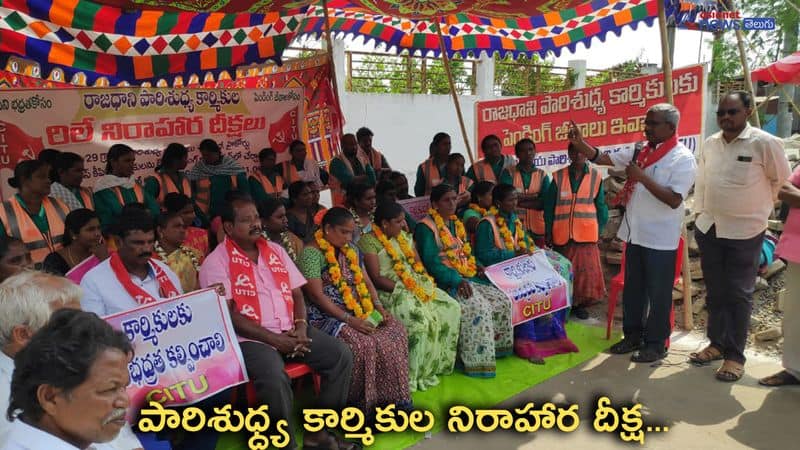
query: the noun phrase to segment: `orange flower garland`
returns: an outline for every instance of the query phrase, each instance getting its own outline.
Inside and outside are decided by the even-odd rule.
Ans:
[[[480,207],[478,204],[474,203],[470,203],[469,205],[469,209],[471,209],[479,213],[482,217],[486,216],[488,212],[487,209]]]
[[[506,249],[511,251],[520,250],[527,250],[528,246],[525,239],[524,229],[521,221],[518,216],[514,222],[515,226],[515,236],[512,236],[512,234],[505,219],[501,216],[496,208],[492,207],[489,211],[490,215],[494,216],[500,235],[504,242]],[[516,241],[515,243],[514,237],[516,237]]]
[[[477,266],[475,258],[472,254],[471,246],[466,239],[466,231],[462,222],[458,219],[456,215],[451,215],[450,219],[454,221],[456,234],[456,238],[460,240],[462,244],[460,251],[462,255],[467,257],[467,261],[463,262],[456,253],[458,245],[452,240],[450,231],[445,225],[441,216],[435,209],[431,208],[428,212],[433,219],[436,225],[448,259],[460,275],[467,277],[474,277],[477,272]]]
[[[430,281],[432,286],[434,286],[432,277],[427,273],[422,265],[416,261],[415,254],[403,237],[401,232],[396,238],[401,249],[406,259],[405,263],[389,240],[379,227],[375,225],[373,232],[389,255],[392,261],[394,270],[397,275],[402,281],[405,287],[423,302],[427,302],[433,299],[434,295],[434,289],[427,291],[417,284],[406,268],[406,265],[410,266],[419,274],[425,277]]]
[[[341,249],[345,256],[348,262],[348,266],[353,274],[358,300],[354,296],[350,287],[342,277],[341,268],[335,255],[335,251],[333,247],[323,236],[322,230],[317,230],[315,237],[317,243],[325,255],[326,261],[329,265],[328,271],[334,284],[342,295],[345,305],[358,318],[364,320],[373,312],[374,306],[368,289],[364,281],[364,277],[359,264],[358,256],[354,249],[347,244]]]

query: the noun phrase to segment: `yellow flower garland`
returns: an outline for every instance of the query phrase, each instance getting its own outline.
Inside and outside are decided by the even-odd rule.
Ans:
[[[456,237],[462,242],[462,246],[460,250],[467,258],[467,262],[463,262],[456,253],[457,245],[451,238],[451,234],[445,225],[441,216],[435,209],[431,208],[428,212],[433,219],[435,223],[447,257],[459,274],[466,277],[474,277],[477,272],[477,266],[475,258],[472,254],[472,250],[470,245],[466,239],[466,231],[463,224],[455,215],[451,215],[450,219],[454,221],[455,225]]]
[[[480,207],[478,204],[474,203],[470,203],[469,205],[469,209],[471,209],[479,213],[482,217],[486,216],[488,212],[487,209]]]
[[[374,311],[374,306],[368,289],[364,281],[364,277],[359,264],[358,256],[354,249],[347,244],[341,249],[345,255],[348,262],[348,267],[352,270],[358,301],[355,297],[349,285],[343,280],[342,275],[341,268],[335,255],[335,251],[333,247],[323,236],[322,230],[317,230],[315,237],[317,243],[325,255],[326,261],[329,266],[328,271],[332,282],[337,288],[341,294],[345,304],[348,309],[353,312],[355,316],[362,320],[367,318]]]
[[[506,249],[511,251],[522,250],[527,250],[528,246],[525,239],[524,229],[521,221],[518,216],[514,222],[515,226],[515,236],[512,236],[512,234],[505,219],[499,213],[497,209],[493,206],[489,211],[490,215],[494,216],[500,235],[504,242]],[[514,237],[516,237],[516,241],[515,243]]]
[[[406,268],[407,265],[412,267],[417,273],[423,276],[431,282],[431,286],[434,286],[433,278],[427,273],[421,263],[417,262],[413,251],[401,233],[396,238],[403,254],[406,259],[405,263],[389,240],[379,227],[375,225],[373,232],[389,255],[392,261],[394,271],[401,280],[406,288],[422,301],[427,302],[433,299],[434,295],[434,287],[427,291],[419,286]]]

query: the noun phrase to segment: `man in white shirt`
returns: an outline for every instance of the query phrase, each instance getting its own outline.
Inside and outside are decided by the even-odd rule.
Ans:
[[[739,380],[744,372],[744,354],[752,307],[752,299],[767,222],[779,191],[792,173],[781,140],[748,124],[747,119],[752,111],[752,97],[748,92],[734,91],[721,98],[717,110],[717,120],[721,130],[705,140],[699,162],[694,206],[697,212],[695,236],[701,255],[701,265],[707,290],[706,303],[708,314],[707,335],[711,343],[702,351],[689,355],[693,362],[704,364],[723,359],[723,363],[715,377],[722,381],[733,382]]]
[[[82,310],[94,312],[101,317],[133,309],[141,305],[182,294],[179,278],[166,264],[152,257],[155,240],[155,227],[154,220],[146,211],[130,211],[120,217],[115,231],[118,237],[118,251],[87,273],[80,283],[85,293],[81,302]]]
[[[324,185],[321,178],[319,164],[314,159],[307,159],[307,151],[306,146],[301,140],[295,140],[290,143],[289,150],[291,158],[287,161],[283,163],[283,176],[284,182],[287,187],[291,184],[298,181],[314,182],[318,186]]]
[[[644,123],[648,144],[639,150],[630,149],[611,154],[604,154],[584,141],[579,130],[574,123],[569,132],[569,141],[593,163],[625,168],[628,180],[616,201],[627,208],[617,236],[626,242],[624,290],[623,288],[623,340],[612,346],[611,352],[617,354],[633,353],[631,361],[647,363],[664,358],[667,354],[665,344],[671,332],[669,318],[671,309],[675,262],[684,214],[684,201],[694,182],[696,163],[693,153],[678,141],[677,129],[681,113],[672,105],[663,103],[652,106],[648,111]]]
[[[7,278],[0,286],[0,416],[0,442],[5,438],[11,425],[6,416],[14,364],[13,358],[28,342],[31,336],[47,322],[52,311],[65,308],[80,309],[81,288],[64,278],[41,272],[26,271]],[[142,445],[127,424],[113,441],[103,444],[94,444],[91,448],[98,450],[124,450],[141,449]]]
[[[87,449],[93,443],[104,443],[113,440],[126,425],[126,414],[129,401],[126,390],[130,380],[127,366],[133,351],[131,344],[123,333],[113,330],[111,326],[94,314],[72,309],[61,309],[54,312],[49,321],[33,335],[25,346],[16,355],[7,412],[12,421],[8,431],[0,443],[0,450],[64,450]]]

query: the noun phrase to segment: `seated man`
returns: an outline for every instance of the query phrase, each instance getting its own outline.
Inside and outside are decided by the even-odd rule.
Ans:
[[[130,210],[120,216],[114,231],[117,236],[118,251],[89,271],[81,281],[81,287],[85,290],[81,303],[82,309],[104,316],[133,309],[141,305],[182,294],[179,278],[166,264],[153,257],[155,238],[155,224],[153,219],[146,211]]]
[[[50,321],[37,331],[16,355],[7,414],[12,423],[9,431],[0,444],[1,450],[66,450],[85,449],[92,443],[104,443],[113,440],[126,425],[125,417],[129,403],[126,388],[130,381],[127,365],[134,351],[124,333],[113,330],[111,326],[94,314],[71,309],[61,309],[52,314]]]
[[[200,284],[204,287],[221,282],[231,298],[231,319],[239,337],[241,350],[247,371],[256,391],[257,403],[268,405],[273,424],[282,419],[287,420],[292,431],[292,411],[293,397],[289,376],[283,371],[286,360],[306,363],[322,377],[322,387],[316,407],[339,410],[345,406],[353,364],[353,356],[347,346],[340,341],[307,325],[304,299],[300,288],[306,282],[284,249],[278,244],[269,242],[261,236],[261,220],[252,199],[240,197],[225,205],[222,212],[223,227],[226,237],[206,259],[200,270]],[[317,433],[305,433],[304,447],[345,449],[354,447],[323,430]],[[288,448],[295,448],[294,439]]]
[[[26,346],[33,334],[46,324],[52,312],[59,309],[80,309],[81,288],[64,278],[40,272],[26,271],[8,278],[0,286],[0,411],[3,415],[0,419],[0,442],[6,436],[11,425],[5,414],[8,407],[9,392],[14,368],[14,356]],[[127,424],[115,439],[109,443],[92,446],[97,450],[123,450],[140,449],[142,446]]]

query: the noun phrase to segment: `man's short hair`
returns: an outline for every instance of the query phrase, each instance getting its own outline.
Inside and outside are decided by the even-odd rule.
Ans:
[[[724,96],[722,97],[723,99],[729,96],[738,96],[741,101],[743,105],[746,109],[750,109],[752,106],[752,96],[750,92],[743,90],[735,90],[730,92],[729,92]]]
[[[118,218],[113,231],[115,235],[122,239],[126,238],[132,231],[155,232],[155,218],[147,211],[135,209],[130,209],[123,212]]]
[[[673,105],[668,103],[659,103],[649,108],[648,112],[660,113],[664,118],[664,120],[672,125],[677,128],[679,123],[680,117],[680,113],[678,109]]]
[[[65,278],[38,271],[24,271],[7,278],[0,286],[0,348],[4,347],[10,342],[13,330],[16,326],[25,325],[35,332],[46,324],[54,309],[58,309],[71,302],[80,302],[83,293],[81,287]]]
[[[373,137],[374,135],[372,131],[368,128],[366,127],[362,127],[357,130],[356,135],[356,139],[360,140],[365,137]]]
[[[255,202],[251,196],[246,192],[238,190],[227,191],[225,197],[225,201],[220,210],[220,216],[222,223],[227,222],[231,223],[235,222],[236,214],[236,207],[239,205],[249,203],[255,205]]]
[[[48,323],[33,335],[30,341],[14,358],[15,365],[11,385],[9,406],[6,412],[9,421],[21,416],[29,423],[37,423],[45,413],[37,398],[38,387],[48,385],[61,389],[67,395],[74,389],[84,383],[89,376],[90,370],[101,353],[107,350],[118,350],[127,355],[133,354],[133,347],[124,333],[115,330],[106,322],[93,313],[69,309],[55,311]]]

